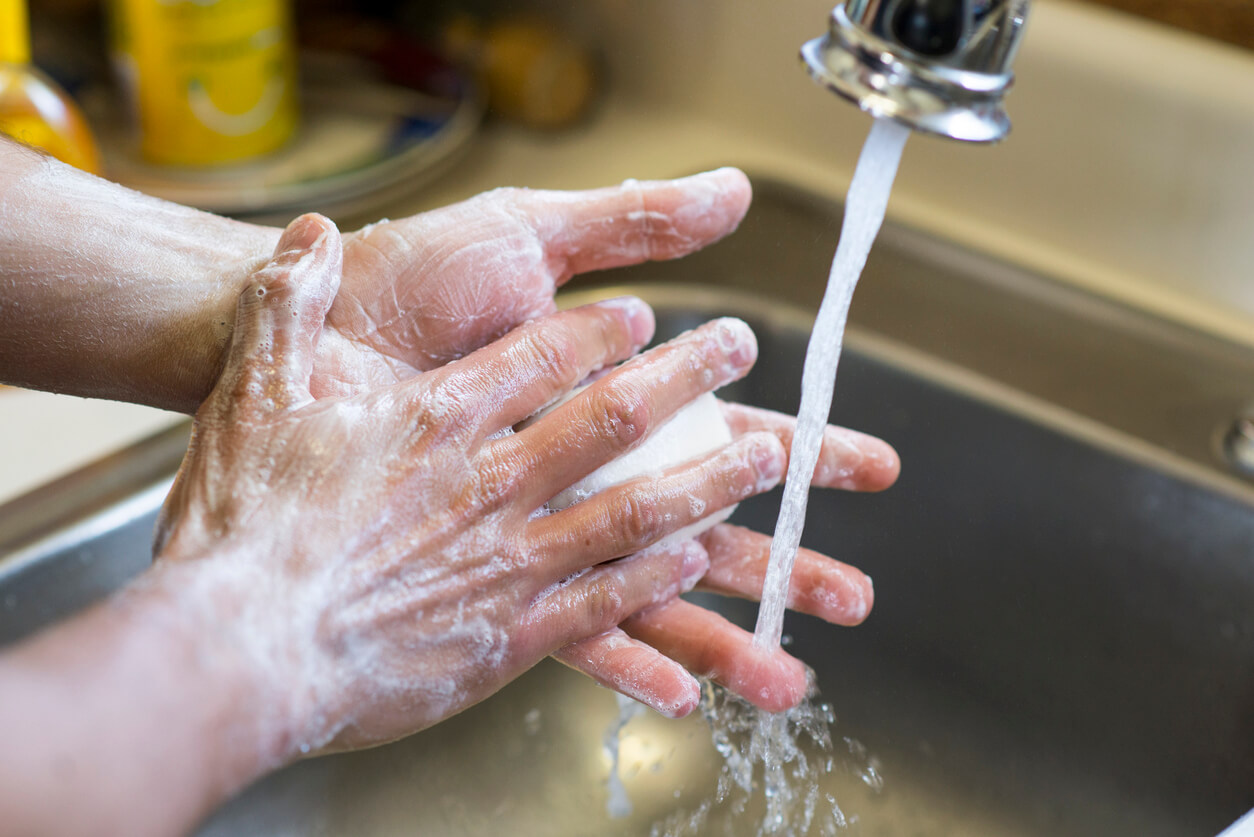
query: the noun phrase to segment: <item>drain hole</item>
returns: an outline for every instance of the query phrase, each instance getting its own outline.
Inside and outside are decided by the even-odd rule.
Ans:
[[[1250,414],[1238,418],[1229,429],[1224,438],[1223,446],[1224,454],[1231,466],[1242,475],[1248,478],[1254,479],[1254,414]]]

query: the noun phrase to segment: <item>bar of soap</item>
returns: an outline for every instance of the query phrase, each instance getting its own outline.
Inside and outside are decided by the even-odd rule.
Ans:
[[[657,475],[675,466],[716,450],[732,441],[732,434],[712,393],[704,393],[673,414],[667,422],[658,428],[642,443],[606,464],[551,499],[547,505],[551,512],[565,509],[603,490],[641,476]],[[660,543],[671,543],[693,538],[729,517],[734,510],[735,505],[720,509],[664,538]],[[694,497],[690,501],[695,515],[704,511],[703,501]],[[562,403],[581,391],[574,390]]]

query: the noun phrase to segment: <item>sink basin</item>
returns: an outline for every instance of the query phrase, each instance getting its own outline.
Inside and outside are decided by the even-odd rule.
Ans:
[[[877,759],[885,787],[874,794],[837,769],[832,789],[863,835],[1214,835],[1254,804],[1254,487],[1228,468],[1218,441],[1254,389],[1254,357],[1247,351],[891,226],[878,243],[856,299],[834,404],[834,420],[882,436],[899,448],[905,466],[899,484],[883,495],[814,494],[804,543],[865,569],[876,580],[876,608],[865,625],[849,630],[790,615],[791,651],[815,668],[821,690],[838,715],[835,734],[858,740]],[[602,735],[617,713],[611,693],[547,660],[490,700],[426,732],[383,748],[304,762],[256,784],[203,825],[201,834],[647,834],[652,823],[709,795],[720,763],[702,721],[638,717],[623,732],[623,776],[635,812],[625,820],[607,817]],[[663,338],[718,314],[741,315],[760,336],[760,361],[750,377],[725,391],[727,397],[791,412],[798,402],[801,359],[839,225],[839,207],[767,183],[739,234],[694,258],[596,276],[566,302],[630,290],[654,304]],[[0,643],[16,639],[120,585],[146,564],[154,515],[187,441],[184,426],[0,509]],[[735,521],[770,532],[780,500],[776,492],[740,505]],[[731,618],[751,626],[755,606],[711,598]],[[738,818],[735,833],[756,833],[748,815]]]

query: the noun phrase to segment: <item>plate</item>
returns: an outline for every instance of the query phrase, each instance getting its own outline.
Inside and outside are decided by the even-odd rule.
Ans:
[[[244,164],[203,169],[150,165],[140,157],[137,142],[125,125],[111,124],[99,130],[108,176],[127,186],[158,197],[216,213],[235,216],[282,215],[286,217],[312,209],[329,214],[361,211],[399,189],[415,189],[441,171],[472,138],[484,113],[484,99],[469,75],[449,70],[438,87],[447,92],[437,95],[383,81],[369,63],[344,56],[303,57],[302,63],[302,121],[294,140],[281,150]]]

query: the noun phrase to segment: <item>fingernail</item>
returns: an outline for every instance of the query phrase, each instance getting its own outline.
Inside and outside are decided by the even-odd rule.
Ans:
[[[632,296],[624,296],[602,301],[597,304],[603,307],[620,310],[627,316],[633,345],[643,347],[652,339],[655,328],[655,320],[652,310],[649,305],[639,298]]]
[[[746,695],[753,703],[770,712],[783,712],[794,707],[804,700],[809,690],[809,671],[805,664],[781,650],[776,650],[763,659],[762,674],[773,669],[768,679],[757,692],[756,698]]]
[[[334,225],[323,216],[313,213],[308,213],[293,220],[285,229],[275,249],[275,254],[279,255],[290,252],[303,251],[312,248],[329,229],[334,229]]]
[[[729,180],[733,178],[740,179],[744,177],[743,172],[738,168],[731,166],[725,166],[718,168],[704,171],[679,179],[682,180],[690,180],[694,181],[699,180]]]
[[[751,458],[760,480],[769,480],[776,482],[783,477],[785,458],[783,448],[777,437],[770,435],[755,442],[750,453]]]
[[[676,720],[687,716],[699,706],[700,696],[700,684],[689,674],[683,688],[683,694],[669,702],[657,701],[653,708],[665,717]]]
[[[700,545],[693,541],[688,541],[683,546],[684,552],[681,573],[681,584],[683,592],[688,592],[703,578],[709,568],[709,559],[707,553]]]
[[[719,344],[733,364],[741,368],[751,366],[757,358],[757,348],[756,338],[751,328],[742,320],[730,317],[719,320],[715,328]]]
[[[825,430],[823,444],[834,449],[836,456],[825,459],[821,457],[814,476],[814,480],[816,484],[832,487],[851,489],[857,488],[857,481],[855,477],[862,464],[864,457],[863,451],[840,430],[829,426]]]

